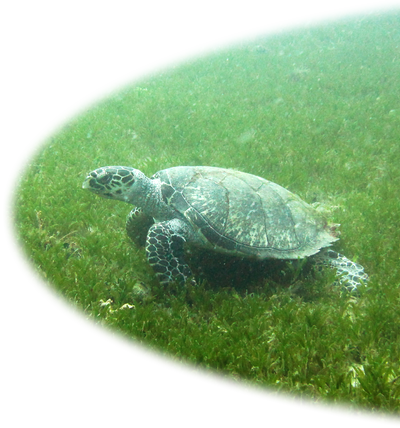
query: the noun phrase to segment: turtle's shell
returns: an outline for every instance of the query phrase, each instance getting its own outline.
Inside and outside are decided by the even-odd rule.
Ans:
[[[253,175],[234,170],[211,167],[175,167],[157,172],[152,178],[160,179],[162,196],[165,203],[175,208],[191,224],[197,235],[196,239],[201,245],[208,246],[212,245],[214,249],[233,254],[252,256],[259,258],[279,258],[286,259],[309,256],[316,253],[320,248],[328,246],[337,239],[325,219],[315,209],[295,195],[277,184]]]

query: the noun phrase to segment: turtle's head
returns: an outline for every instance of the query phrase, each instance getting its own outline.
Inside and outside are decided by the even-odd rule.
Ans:
[[[147,193],[146,188],[150,181],[141,171],[130,167],[116,166],[108,166],[99,168],[89,173],[82,185],[82,189],[87,189],[96,194],[105,198],[119,200],[139,206]]]

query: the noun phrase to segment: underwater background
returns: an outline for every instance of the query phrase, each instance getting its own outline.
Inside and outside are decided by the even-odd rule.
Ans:
[[[77,117],[49,139],[25,171],[18,188],[14,211],[17,236],[34,267],[59,293],[85,312],[88,317],[175,359],[179,359],[241,381],[318,400],[348,404],[354,407],[398,413],[399,385],[399,329],[396,321],[399,308],[398,192],[399,180],[399,107],[400,15],[393,14],[289,32],[249,42],[156,74],[118,92]],[[331,220],[341,224],[342,237],[335,248],[364,265],[371,278],[367,288],[354,297],[333,286],[331,273],[298,269],[295,265],[271,266],[270,272],[236,284],[232,269],[225,261],[213,267],[214,283],[203,283],[197,288],[163,290],[157,283],[142,251],[130,244],[123,227],[130,206],[93,198],[80,189],[87,172],[107,163],[134,166],[149,175],[174,165],[208,165],[235,168],[278,182],[310,203],[318,203]]]

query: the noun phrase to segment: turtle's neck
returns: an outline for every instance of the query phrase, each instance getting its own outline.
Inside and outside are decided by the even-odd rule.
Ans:
[[[161,184],[159,179],[151,179],[147,178],[146,183],[142,183],[145,185],[144,196],[141,207],[143,212],[153,217],[158,221],[162,221],[174,218],[175,216],[175,210],[169,206],[163,201],[161,193]]]

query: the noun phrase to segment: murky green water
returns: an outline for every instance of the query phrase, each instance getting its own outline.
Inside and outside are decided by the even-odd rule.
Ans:
[[[399,298],[400,146],[400,15],[392,14],[351,20],[261,39],[161,72],[128,86],[73,120],[49,139],[27,168],[16,197],[15,214],[17,237],[33,265],[52,287],[95,319],[100,319],[127,335],[150,346],[208,368],[259,384],[307,396],[351,403],[356,406],[398,411],[400,360]],[[334,247],[364,265],[371,279],[368,287],[356,299],[331,286],[333,275],[278,265],[254,274],[254,266],[239,265],[226,258],[214,266],[208,282],[185,289],[160,287],[141,250],[130,243],[124,231],[125,216],[132,209],[126,204],[96,198],[80,188],[86,173],[102,165],[128,165],[151,175],[159,170],[178,165],[206,165],[239,169],[281,184],[310,203],[318,202],[330,220],[341,224],[342,238]],[[203,253],[202,264],[211,263]]]

